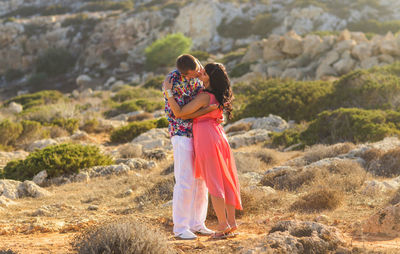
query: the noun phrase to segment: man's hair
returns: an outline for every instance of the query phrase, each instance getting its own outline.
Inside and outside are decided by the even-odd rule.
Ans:
[[[195,70],[197,69],[197,65],[196,58],[191,55],[187,54],[183,54],[178,57],[176,61],[176,65],[179,72],[185,74],[190,70]]]

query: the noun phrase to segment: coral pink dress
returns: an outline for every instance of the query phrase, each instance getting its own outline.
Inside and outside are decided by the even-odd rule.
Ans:
[[[222,126],[217,121],[218,118],[222,118],[222,109],[217,109],[193,120],[193,137],[195,156],[195,177],[204,179],[210,194],[219,197],[224,198],[226,203],[235,206],[236,209],[242,210],[242,207],[240,195],[240,190],[235,161],[227,139]],[[210,97],[210,104],[218,104],[218,102],[213,94],[209,93]]]

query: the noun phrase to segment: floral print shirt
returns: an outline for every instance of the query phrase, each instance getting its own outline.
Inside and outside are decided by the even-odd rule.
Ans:
[[[171,90],[177,103],[181,106],[185,105],[191,101],[203,88],[202,82],[198,78],[188,80],[182,76],[178,70],[176,70],[167,75],[172,77],[173,85]],[[192,119],[184,120],[175,118],[175,117],[168,103],[168,99],[164,90],[165,110],[166,116],[169,122],[169,132],[171,137],[175,136],[185,136],[191,138],[193,137],[192,124]]]

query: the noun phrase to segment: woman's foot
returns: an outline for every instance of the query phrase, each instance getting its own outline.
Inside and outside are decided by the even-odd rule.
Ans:
[[[231,231],[231,226],[230,228],[229,224],[225,224],[227,225],[219,225],[217,228],[217,229],[214,234],[211,235],[211,238],[214,239],[225,239],[227,238],[230,231]]]

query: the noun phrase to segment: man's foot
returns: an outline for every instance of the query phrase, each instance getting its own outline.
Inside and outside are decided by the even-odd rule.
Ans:
[[[196,230],[191,230],[193,233],[201,235],[211,235],[215,232],[214,231],[207,228],[208,227],[203,227],[205,228],[201,228]]]
[[[177,239],[182,240],[193,240],[197,238],[197,236],[193,233],[191,231],[187,230],[188,231],[185,231],[182,233],[176,236]]]

